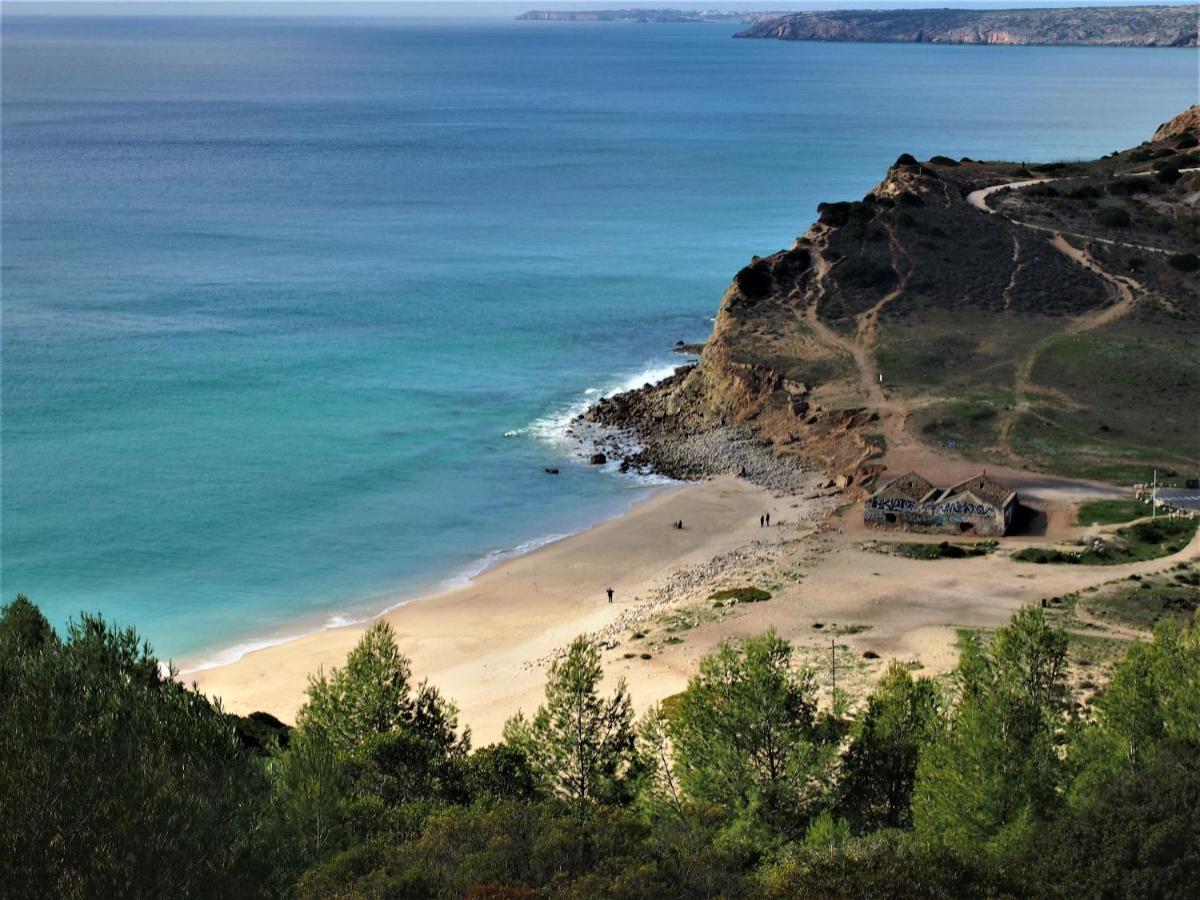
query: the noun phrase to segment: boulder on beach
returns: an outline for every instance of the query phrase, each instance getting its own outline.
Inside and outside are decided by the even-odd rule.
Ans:
[[[607,461],[607,457],[605,453],[601,452],[597,452],[592,454],[589,460],[590,464],[595,465],[604,465]]]

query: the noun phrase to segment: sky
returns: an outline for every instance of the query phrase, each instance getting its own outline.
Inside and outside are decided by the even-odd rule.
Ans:
[[[293,0],[254,0],[250,2],[223,0],[189,0],[185,2],[165,2],[153,0],[4,0],[0,4],[0,12],[7,15],[259,15],[466,17],[512,17],[529,9],[576,10],[631,8],[717,9],[724,11],[796,11],[847,8],[993,8],[1144,5],[1148,0],[857,0],[691,0],[516,0],[319,0],[298,3]],[[1157,5],[1178,5],[1185,0],[1149,0]]]

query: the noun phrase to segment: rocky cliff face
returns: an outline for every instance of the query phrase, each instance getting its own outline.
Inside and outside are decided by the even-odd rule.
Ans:
[[[900,443],[934,444],[987,459],[1065,471],[1093,451],[1104,460],[1153,458],[1194,465],[1200,432],[1190,401],[1200,390],[1200,260],[1189,262],[1200,241],[1200,156],[1194,150],[1200,128],[1194,109],[1161,128],[1154,142],[1092,162],[1035,166],[934,158],[923,163],[903,154],[862,201],[821,204],[819,220],[790,248],[749,262],[729,285],[698,361],[659,385],[601,400],[585,419],[626,434],[628,451],[606,447],[628,466],[689,478],[730,471],[783,487],[787,466],[814,467],[854,488],[878,473],[880,456]],[[1041,184],[999,191],[985,203],[975,193],[990,186],[1035,180]]]
[[[1181,136],[1200,131],[1200,105],[1194,105],[1187,110],[1160,126],[1154,134],[1152,140],[1157,143]]]
[[[1145,7],[991,10],[944,9],[932,10],[846,11],[791,14],[759,22],[735,36],[739,37],[808,41],[879,42],[1029,45],[1068,45],[1188,47],[1197,45],[1197,25],[1200,7]]]

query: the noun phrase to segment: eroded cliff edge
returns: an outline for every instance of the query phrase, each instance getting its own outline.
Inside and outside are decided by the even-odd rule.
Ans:
[[[682,367],[663,383],[601,400],[583,418],[610,430],[599,444],[625,465],[687,479],[731,471],[775,487],[785,487],[789,468],[815,468],[848,489],[867,484],[901,451],[921,448],[1065,474],[1121,480],[1150,465],[1170,471],[1200,469],[1196,397],[1200,395],[1200,159],[1196,108],[1162,127],[1151,142],[1091,162],[1038,165],[901,156],[862,201],[821,204],[819,218],[791,248],[752,261],[733,278],[697,364]]]

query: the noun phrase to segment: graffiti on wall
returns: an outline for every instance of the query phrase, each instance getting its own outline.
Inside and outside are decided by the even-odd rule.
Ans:
[[[943,503],[935,502],[918,502],[907,498],[874,497],[867,499],[867,507],[884,513],[903,514],[908,518],[934,523],[963,521],[973,518],[992,518],[1000,512],[993,506],[962,500],[955,500]]]

